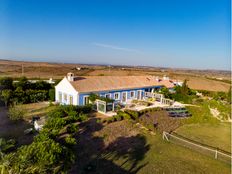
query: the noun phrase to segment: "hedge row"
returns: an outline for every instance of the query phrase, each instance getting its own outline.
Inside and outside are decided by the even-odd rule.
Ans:
[[[125,120],[126,119],[131,120],[129,119],[134,120],[136,120],[137,121],[139,117],[146,113],[151,112],[158,111],[162,109],[160,108],[149,108],[139,111],[130,110],[120,111],[117,112],[117,115],[114,116],[110,118],[103,120],[103,123],[111,123],[117,121]]]

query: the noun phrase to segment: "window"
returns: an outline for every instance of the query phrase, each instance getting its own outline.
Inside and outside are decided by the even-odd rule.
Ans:
[[[63,93],[59,92],[59,101],[61,104],[62,100],[62,94]]]
[[[89,103],[89,96],[84,96],[84,105],[90,104]]]
[[[67,101],[67,94],[64,94],[64,101]]]
[[[131,91],[130,93],[130,97],[133,98],[135,97],[135,91]]]
[[[119,100],[120,99],[120,95],[119,94],[121,93],[118,92],[116,93],[114,93],[114,98],[115,100]]]
[[[71,94],[69,97],[70,105],[73,105],[73,96]]]
[[[107,98],[110,98],[111,94],[105,94],[106,99]]]

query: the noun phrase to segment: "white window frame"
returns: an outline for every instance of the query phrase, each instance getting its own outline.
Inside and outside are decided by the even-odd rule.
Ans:
[[[89,98],[89,96],[90,95],[86,95],[84,96],[83,97],[83,105],[86,105],[89,104],[89,99],[88,100],[87,104],[86,104],[85,100],[86,102],[86,98]]]
[[[120,92],[116,92],[115,94],[114,92],[114,99],[116,100],[120,100]],[[115,98],[115,95],[118,94],[118,98]]]
[[[135,90],[131,91],[130,92],[130,98],[134,99],[135,97]],[[131,95],[132,91],[133,93],[133,98]]]
[[[62,92],[58,92],[58,100],[61,104],[62,102],[62,96],[63,98]]]
[[[73,105],[73,95],[69,95],[69,104],[72,105]],[[71,99],[72,99],[72,100],[71,101]]]
[[[67,102],[68,101],[68,94],[67,93],[63,93],[63,100],[64,100],[64,102]],[[65,99],[65,98],[67,98]],[[66,96],[66,97],[65,97]]]
[[[126,96],[128,95],[127,92],[127,91],[123,92],[122,91],[122,96],[121,100],[122,102],[126,102],[128,97]],[[123,101],[123,93],[127,94],[126,95],[125,94],[126,98],[125,101]]]
[[[137,91],[137,97],[135,97],[139,100],[143,99],[142,98],[142,90],[138,90]],[[138,92],[140,91],[140,97],[138,97]]]
[[[106,98],[110,98],[109,99],[111,98],[111,94],[109,93],[105,94],[105,99]],[[109,96],[110,97],[106,97],[108,94]]]

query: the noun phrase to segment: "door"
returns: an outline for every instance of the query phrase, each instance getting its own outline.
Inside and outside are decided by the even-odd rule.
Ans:
[[[126,102],[127,98],[127,92],[123,92],[122,95],[122,102]]]
[[[137,99],[140,100],[141,100],[142,96],[141,97],[142,92],[143,91],[139,90],[137,92]]]
[[[88,105],[89,103],[89,96],[84,96],[84,105]]]

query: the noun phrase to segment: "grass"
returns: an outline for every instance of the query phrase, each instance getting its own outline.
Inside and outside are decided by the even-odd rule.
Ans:
[[[163,140],[160,134],[152,135],[148,132],[137,127],[132,122],[124,120],[105,125],[100,125],[99,123],[84,125],[88,128],[78,136],[77,154],[78,152],[77,162],[74,168],[81,173],[86,173],[86,168],[92,168],[91,173],[136,173],[140,174],[151,173],[209,173],[213,174],[220,173],[230,173],[230,165],[186,148],[181,146],[176,145]]]
[[[192,140],[197,141],[201,143],[215,147],[217,147],[225,151],[231,152],[231,134],[230,129],[231,131],[231,127],[230,123],[219,123],[215,125],[209,124],[210,123],[207,123],[203,124],[193,124],[185,125],[177,129],[176,132],[177,133]]]
[[[194,106],[188,106],[186,107],[187,109],[192,115],[190,118],[182,120],[183,124],[193,124],[197,123],[195,124],[204,123],[209,123],[213,125],[216,124],[220,123],[219,122],[216,118],[214,118],[210,112],[210,110],[207,103],[205,102],[200,105]]]
[[[28,120],[32,118],[34,116],[46,116],[46,114],[50,111],[56,107],[54,106],[49,106],[49,103],[47,102],[40,102],[38,103],[24,104],[19,107],[23,107],[26,111],[26,114],[24,118],[24,119]]]
[[[193,116],[187,119],[183,120],[182,121],[182,126],[178,128],[175,132],[184,137],[210,146],[217,147],[225,151],[231,152],[231,128],[230,123],[222,122],[221,122],[214,117],[213,116],[210,112],[210,111],[209,107],[213,108],[217,108],[220,113],[220,116],[227,119],[230,114],[231,108],[230,110],[231,105],[227,104],[224,104],[220,102],[215,100],[211,100],[207,101],[206,100],[196,106],[188,106],[187,108],[192,115]]]

